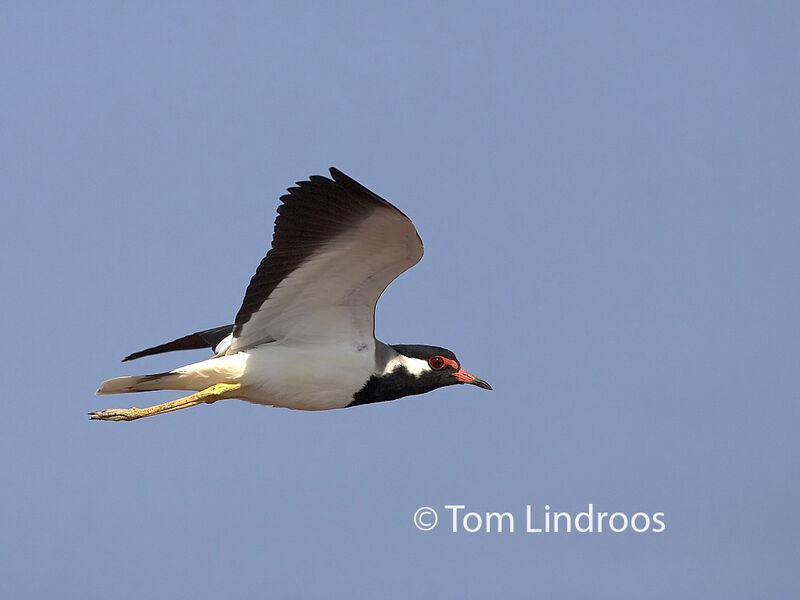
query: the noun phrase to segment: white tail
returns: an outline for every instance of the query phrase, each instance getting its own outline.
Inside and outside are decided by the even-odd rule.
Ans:
[[[177,373],[168,372],[164,373],[139,376],[128,376],[115,378],[104,381],[96,392],[97,395],[163,390],[174,389],[190,389],[180,385],[181,374]]]
[[[241,379],[248,355],[241,353],[234,355],[214,358],[182,367],[173,371],[149,375],[117,377],[103,382],[95,393],[99,395],[164,390],[183,390],[198,391],[218,383],[238,383]]]

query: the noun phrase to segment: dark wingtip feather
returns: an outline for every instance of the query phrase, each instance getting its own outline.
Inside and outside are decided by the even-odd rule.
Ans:
[[[213,348],[233,330],[233,324],[198,332],[179,338],[163,344],[145,349],[131,354],[122,359],[122,362],[133,360],[146,356],[174,351],[199,349],[206,348]]]
[[[369,196],[380,198],[379,196],[358,182],[335,167],[330,167],[329,170],[331,177],[333,181],[345,187],[353,188],[361,192],[366,192]]]

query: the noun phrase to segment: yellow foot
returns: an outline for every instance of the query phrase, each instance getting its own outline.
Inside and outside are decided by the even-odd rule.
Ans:
[[[169,402],[145,408],[109,409],[89,412],[90,420],[119,421],[129,421],[174,411],[204,403],[210,404],[225,398],[235,397],[231,393],[240,389],[241,385],[221,383],[213,385],[203,390],[182,398]]]
[[[109,409],[98,411],[89,412],[90,420],[121,421],[128,421],[138,419],[145,415],[140,414],[142,409],[133,407],[126,409]]]

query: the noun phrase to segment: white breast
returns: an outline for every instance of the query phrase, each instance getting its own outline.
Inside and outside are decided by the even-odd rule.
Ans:
[[[247,351],[248,359],[241,379],[242,387],[238,396],[245,400],[255,403],[304,410],[323,410],[346,407],[353,399],[353,394],[360,390],[373,373],[375,366],[375,348],[373,340],[354,347],[352,343],[336,343],[317,345],[282,343],[276,342],[258,346]]]

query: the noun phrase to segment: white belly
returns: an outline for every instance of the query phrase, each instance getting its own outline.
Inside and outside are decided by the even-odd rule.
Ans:
[[[322,346],[294,345],[282,343],[269,343],[246,351],[247,359],[241,379],[242,388],[236,396],[254,403],[305,410],[324,410],[346,407],[353,399],[353,394],[361,389],[374,370],[374,344],[368,344],[362,351],[357,351],[351,344]]]

